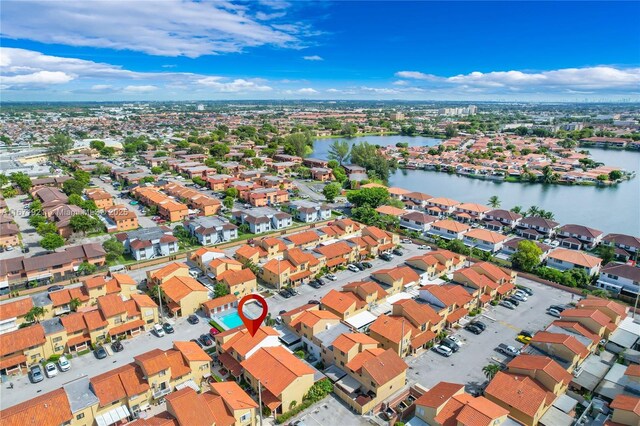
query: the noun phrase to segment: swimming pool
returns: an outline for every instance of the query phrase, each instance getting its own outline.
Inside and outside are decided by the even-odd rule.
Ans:
[[[241,319],[238,314],[237,311],[234,310],[224,315],[218,317],[219,319],[227,329],[229,329],[237,327],[242,325],[243,324]]]

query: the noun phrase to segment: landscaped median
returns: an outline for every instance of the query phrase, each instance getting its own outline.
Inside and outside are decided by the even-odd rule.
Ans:
[[[289,411],[277,417],[276,418],[276,424],[282,424],[317,402],[321,401],[333,391],[333,385],[330,380],[325,378],[317,382],[310,388],[308,393],[305,395],[301,404],[295,406]]]

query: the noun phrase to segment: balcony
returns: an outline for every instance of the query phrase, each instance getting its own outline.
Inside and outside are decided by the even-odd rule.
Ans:
[[[158,389],[153,391],[152,395],[154,399],[158,399],[170,393],[171,393],[171,389],[168,387],[167,387],[163,389]]]

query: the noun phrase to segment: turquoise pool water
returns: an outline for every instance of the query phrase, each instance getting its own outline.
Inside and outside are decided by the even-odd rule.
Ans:
[[[237,311],[233,310],[232,312],[226,314],[219,317],[219,318],[228,329],[234,328],[242,325],[243,324],[241,319],[238,314]]]

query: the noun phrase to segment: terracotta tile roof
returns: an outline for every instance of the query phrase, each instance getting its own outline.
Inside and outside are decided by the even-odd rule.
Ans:
[[[451,306],[455,305],[462,306],[472,300],[472,296],[459,285],[425,285],[419,289],[427,291],[439,300],[446,306]]]
[[[190,268],[186,264],[179,262],[172,262],[159,269],[154,271],[150,274],[150,278],[156,280],[161,280],[173,273],[181,269],[185,269],[187,270]]]
[[[618,394],[609,406],[615,410],[629,411],[634,413],[638,416],[640,416],[640,398],[628,395]]]
[[[108,325],[108,323],[103,316],[100,310],[96,310],[98,309],[84,313],[84,319],[86,324],[89,331],[92,331],[104,327]]]
[[[10,301],[6,303],[0,304],[0,320],[4,320],[12,318],[16,318],[24,316],[34,306],[31,297],[24,298]]]
[[[360,345],[373,345],[377,346],[378,342],[374,339],[367,335],[363,333],[343,333],[335,339],[333,343],[333,347],[345,353],[349,352],[354,346],[362,347]]]
[[[407,211],[403,209],[387,205],[383,205],[375,209],[378,213],[386,215],[396,216],[400,216],[404,215]]]
[[[157,308],[158,306],[154,300],[149,296],[145,294],[133,294],[132,293],[131,298],[136,304],[139,308],[145,307],[146,308]]]
[[[577,309],[568,309],[564,310],[561,314],[561,319],[576,318],[591,318],[597,323],[602,326],[606,326],[610,322],[610,318],[600,311],[596,309]]]
[[[102,286],[106,284],[106,280],[104,276],[96,276],[98,277],[93,277],[88,279],[84,281],[84,285],[87,289],[91,289],[96,288]]]
[[[214,310],[215,308],[223,306],[228,304],[232,304],[238,300],[233,294],[227,294],[227,295],[208,300],[201,305],[208,311]]]
[[[4,356],[18,352],[33,346],[38,346],[45,343],[45,336],[43,327],[39,324],[35,324],[30,326],[6,333],[0,334],[0,356]]]
[[[341,257],[351,252],[351,247],[345,242],[342,241],[323,246],[317,247],[313,250],[323,255],[328,259],[332,259],[337,257]]]
[[[142,418],[136,420],[128,424],[128,426],[181,426],[175,418],[171,414],[166,411],[162,412],[154,416],[142,419]]]
[[[24,402],[2,410],[0,413],[0,423],[4,426],[25,426],[29,425],[50,426],[57,426],[72,421],[74,417],[65,391],[61,388],[42,395],[37,396]]]
[[[625,375],[635,377],[640,377],[640,365],[636,364],[630,364],[627,368],[625,372]]]
[[[262,326],[257,331],[253,337],[246,329],[239,330],[235,335],[222,345],[222,350],[226,352],[232,350],[233,350],[242,357],[243,357],[269,336],[279,336],[278,332],[272,328],[267,326]]]
[[[216,382],[210,384],[211,391],[213,394],[221,396],[225,404],[232,410],[243,410],[257,408],[258,404],[244,391],[240,387],[235,381],[227,381],[225,382]]]
[[[529,370],[534,371],[539,370],[544,372],[554,379],[558,383],[568,384],[572,380],[572,376],[561,366],[555,361],[550,358],[545,356],[522,354],[513,359],[507,366],[510,368],[515,368],[523,370]]]
[[[164,352],[171,370],[171,378],[176,379],[184,376],[190,373],[191,369],[187,361],[183,357],[180,351],[174,349],[170,349]]]
[[[556,333],[552,333],[544,331],[540,331],[535,334],[531,340],[532,344],[536,343],[559,344],[563,345],[572,352],[584,359],[589,354],[589,350],[579,341],[575,337],[564,334]]]
[[[584,252],[560,248],[555,248],[547,257],[560,260],[585,267],[591,268],[601,263],[603,259],[593,256],[589,255]]]
[[[556,398],[553,394],[549,392],[538,382],[526,376],[515,375],[502,372],[498,372],[485,390],[485,395],[490,396],[516,409],[529,416],[533,417],[543,405],[550,404]]]
[[[130,276],[126,274],[114,273],[111,274],[112,279],[116,281],[120,286],[125,285],[136,285],[136,283],[134,279]]]
[[[366,371],[371,378],[380,386],[385,384],[394,379],[407,370],[408,366],[393,349],[389,349],[371,358],[366,360],[365,360],[361,367],[361,370]]]
[[[181,353],[184,358],[188,361],[192,362],[197,361],[211,361],[211,357],[198,345],[194,342],[190,341],[173,341],[173,347]]]
[[[610,310],[622,318],[626,317],[627,308],[623,305],[614,301],[591,297],[587,297],[586,299],[583,299],[577,303],[576,308],[606,308]]]
[[[277,276],[287,271],[295,269],[295,267],[287,260],[279,261],[281,260],[273,259],[263,265],[263,270],[267,270]]]
[[[418,398],[415,402],[416,405],[432,408],[437,408],[444,404],[456,394],[464,391],[464,385],[446,382],[440,382],[433,387]]]
[[[467,225],[453,220],[446,219],[440,220],[432,223],[432,227],[435,227],[457,233],[463,232],[472,229]]]
[[[238,377],[243,373],[243,369],[239,362],[226,352],[219,355],[218,359],[223,367],[227,369],[234,377]]]
[[[215,426],[234,426],[236,422],[232,411],[225,405],[224,401],[221,397],[210,392],[205,393],[200,395],[200,398],[204,400],[211,411],[215,417]]]
[[[126,309],[122,299],[118,294],[112,294],[103,296],[97,298],[97,303],[99,308],[102,312],[105,318],[110,318],[114,316],[119,315],[126,312]]]
[[[167,370],[170,366],[168,361],[165,355],[165,352],[159,349],[154,349],[134,357],[134,360],[140,365],[144,372],[147,377],[154,375],[162,371]]]
[[[314,327],[319,321],[324,320],[334,320],[334,322],[338,322],[340,318],[331,312],[322,310],[314,310],[310,311],[306,311],[292,320],[289,325],[295,329],[299,324],[303,324],[310,328]]]
[[[328,307],[336,312],[343,313],[349,310],[352,305],[357,305],[359,300],[352,293],[348,292],[339,292],[333,289],[320,300],[322,305]]]
[[[505,241],[508,237],[496,232],[483,229],[471,229],[464,235],[470,238],[474,238],[494,244]]]
[[[552,321],[551,325],[559,327],[569,331],[577,333],[592,340],[593,344],[599,342],[600,336],[592,332],[577,322],[571,321],[567,321],[557,320],[553,322]]]
[[[402,315],[414,323],[413,325],[430,323],[431,325],[439,323],[442,319],[435,311],[435,310],[428,305],[419,303],[412,299],[404,299],[396,302],[392,305],[398,305],[402,307]]]
[[[131,321],[112,328],[108,331],[110,336],[117,336],[117,335],[125,332],[143,327],[145,325],[145,321],[141,320],[134,320],[136,321]]]
[[[411,333],[414,328],[409,321],[399,317],[388,316],[383,314],[378,317],[369,327],[370,331],[380,335],[395,343],[399,343],[403,337]],[[403,335],[403,329],[404,331],[404,336]]]
[[[123,398],[141,394],[149,390],[149,384],[144,380],[142,370],[134,363],[130,363],[97,376],[90,379],[92,388],[99,400],[101,407]]]
[[[209,292],[204,286],[194,279],[190,277],[174,276],[162,284],[161,287],[165,295],[173,301],[177,303],[178,302],[191,293],[195,291],[202,292]]]
[[[1,362],[0,360],[0,369],[3,369],[17,366],[21,364],[26,364],[27,360],[26,356],[22,354],[18,354],[4,358]]]
[[[464,268],[455,272],[454,275],[460,275],[464,277],[467,281],[463,282],[466,284],[470,283],[480,289],[487,288],[495,290],[499,287],[498,283],[493,281],[486,276],[480,274],[475,270],[471,268]]]
[[[481,396],[476,398],[471,397],[466,400],[466,404],[460,411],[456,417],[456,420],[461,424],[467,426],[488,426],[493,424],[495,420],[508,415],[509,411]],[[457,396],[453,398],[458,398]]]
[[[238,270],[228,270],[220,274],[216,277],[218,281],[227,283],[228,287],[233,287],[242,284],[255,280],[256,280],[256,275],[248,268]]]
[[[256,255],[260,253],[260,249],[255,247],[253,247],[247,244],[240,246],[236,251],[236,255],[246,258],[251,258]]]
[[[180,390],[170,393],[165,398],[167,402],[167,407],[170,413],[174,414],[180,425],[212,425],[216,424],[216,417],[211,408],[204,400],[204,396],[197,394],[191,387],[186,387]]]
[[[314,242],[319,241],[320,236],[314,231],[309,230],[304,232],[289,235],[285,238],[292,242],[296,246],[300,246],[308,244]]]
[[[313,375],[314,371],[307,365],[282,346],[261,348],[252,355],[249,359],[242,361],[241,364],[245,371],[255,378],[261,380],[262,386],[271,392],[274,396],[278,396],[298,378],[307,375]]]
[[[420,282],[420,276],[411,268],[407,266],[399,266],[399,267],[388,269],[381,269],[374,272],[371,275],[375,277],[382,275],[386,275],[392,278],[394,282],[397,281],[402,281],[403,285],[414,282]]]
[[[306,304],[288,311],[280,315],[282,317],[288,317],[296,315],[308,310],[318,310],[319,306],[316,304]]]

